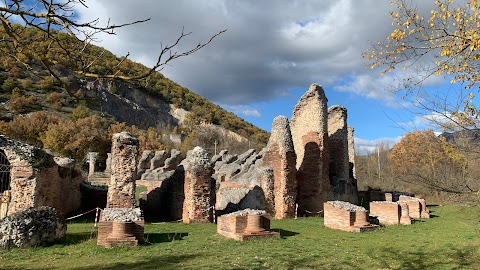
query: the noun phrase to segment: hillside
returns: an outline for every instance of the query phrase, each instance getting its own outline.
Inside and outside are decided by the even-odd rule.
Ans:
[[[73,57],[65,57],[61,50],[54,45],[41,42],[41,33],[37,30],[18,26],[22,31],[22,36],[26,39],[32,40],[32,49],[48,54],[54,74],[59,78],[54,78],[33,55],[18,53],[14,56],[4,53],[0,54],[0,132],[14,138],[23,140],[41,147],[58,148],[65,147],[53,141],[67,140],[64,144],[73,143],[65,138],[77,133],[79,126],[86,127],[85,134],[91,135],[91,129],[101,129],[97,134],[89,139],[96,144],[103,140],[107,141],[110,133],[126,128],[140,136],[144,136],[143,142],[152,144],[154,140],[161,140],[162,145],[156,148],[172,147],[165,139],[165,134],[177,134],[184,138],[191,136],[194,130],[198,134],[200,125],[212,124],[234,132],[256,143],[263,144],[268,140],[268,133],[260,129],[172,81],[156,72],[145,78],[137,80],[124,80],[120,78],[147,71],[147,67],[124,58],[119,58],[102,48],[89,45],[81,53],[81,58]],[[79,157],[87,150],[100,151],[87,142],[76,142],[71,151],[62,153]],[[62,33],[55,33],[63,46],[70,48],[75,52],[84,45]],[[100,78],[115,68],[119,78],[114,79]],[[81,75],[83,74],[96,74],[96,77]],[[5,49],[6,44],[0,44],[0,49]],[[88,149],[75,149],[84,147],[86,143]],[[85,62],[90,63],[85,70]],[[69,125],[73,127],[63,128]]]

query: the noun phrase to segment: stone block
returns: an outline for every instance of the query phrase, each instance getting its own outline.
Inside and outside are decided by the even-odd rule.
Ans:
[[[368,213],[366,209],[362,207],[354,205],[350,203],[341,201],[329,201],[324,203],[324,225],[329,228],[346,231],[353,232],[361,232],[373,230],[379,226],[370,224],[368,220]]]
[[[395,202],[379,201],[370,202],[370,215],[378,218],[380,225],[396,225],[400,224],[400,218],[402,214],[401,208],[399,204]]]

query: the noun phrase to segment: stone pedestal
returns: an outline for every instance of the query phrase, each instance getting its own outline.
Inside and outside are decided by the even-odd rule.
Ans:
[[[270,220],[265,211],[245,209],[247,210],[238,211],[218,217],[217,226],[217,233],[226,237],[240,241],[258,238],[269,238],[273,237],[278,238],[281,234],[269,231],[270,227]]]
[[[107,208],[102,211],[98,225],[97,245],[106,247],[127,246],[135,246],[144,242],[144,221],[141,212],[139,208],[130,209],[130,208]]]
[[[95,166],[97,157],[99,153],[97,152],[90,152],[88,153],[89,163],[89,176],[92,176],[95,172]]]

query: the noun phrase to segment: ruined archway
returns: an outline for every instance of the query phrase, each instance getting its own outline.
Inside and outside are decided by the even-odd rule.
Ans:
[[[10,163],[7,158],[3,150],[0,150],[0,193],[4,193],[4,191],[9,190],[11,190],[11,182],[10,167],[11,169]]]

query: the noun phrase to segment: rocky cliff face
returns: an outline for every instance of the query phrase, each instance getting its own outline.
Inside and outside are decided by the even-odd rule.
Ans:
[[[112,116],[120,122],[124,122],[128,125],[135,125],[141,128],[156,127],[162,127],[167,125],[176,126],[182,124],[184,119],[188,112],[180,108],[176,108],[171,104],[166,103],[161,99],[161,95],[157,93],[148,93],[144,90],[137,89],[119,80],[115,81],[100,79],[88,79],[85,84],[85,88],[83,89],[84,95],[94,101],[88,105],[93,109]]]

